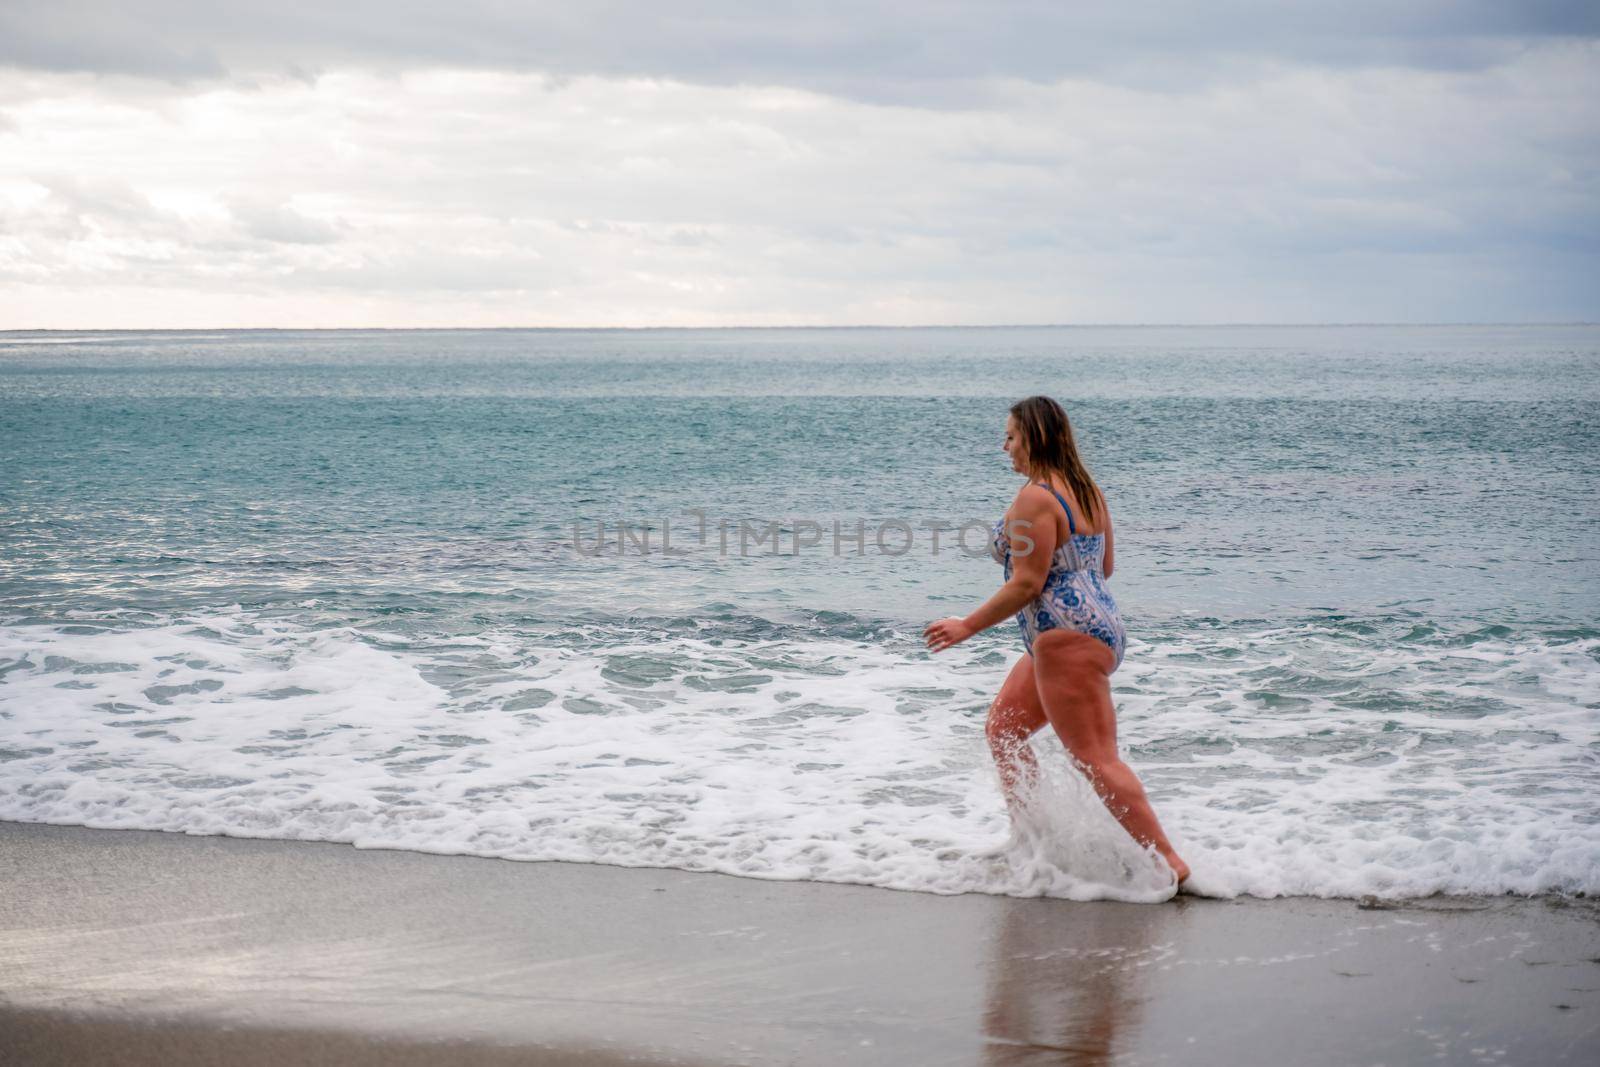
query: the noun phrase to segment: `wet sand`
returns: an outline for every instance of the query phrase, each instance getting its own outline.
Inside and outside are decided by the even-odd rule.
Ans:
[[[1600,1063],[1600,909],[1588,901],[1450,898],[1373,909],[1348,900],[1187,900],[1151,905],[939,896],[816,883],[776,882],[660,870],[438,856],[325,844],[0,823],[0,1064],[247,1064],[909,1064]]]

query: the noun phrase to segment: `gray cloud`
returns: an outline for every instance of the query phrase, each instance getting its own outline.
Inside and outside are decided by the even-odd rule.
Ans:
[[[638,5],[340,4],[318,7],[236,3],[110,5],[9,0],[0,10],[0,203],[0,325],[600,325],[914,322],[1522,320],[1600,318],[1600,51],[1592,5],[1531,3],[1101,5],[918,3],[754,9],[698,5],[692,18]]]
[[[249,235],[266,241],[288,244],[328,244],[340,239],[339,229],[330,222],[301,214],[285,204],[278,204],[245,197],[235,198],[229,206],[232,213]]]
[[[101,176],[80,176],[60,173],[39,175],[34,179],[48,191],[54,204],[59,206],[65,215],[78,219],[107,219],[138,223],[153,219],[159,214],[146,196],[123,181]]]
[[[336,4],[254,0],[145,0],[136,6],[111,0],[9,0],[0,10],[0,64],[44,70],[118,74],[185,82],[226,78],[299,77],[351,65],[395,69],[434,65],[555,74],[661,77],[709,85],[788,85],[865,100],[956,104],[983,100],[989,80],[1009,78],[1045,83],[1073,77],[1173,91],[1251,73],[1259,63],[1477,71],[1505,60],[1535,38],[1600,35],[1600,6],[1586,0],[1341,0],[1170,0],[1061,3],[1056,0],[820,0],[804,5],[772,5],[733,0],[679,6],[644,0],[504,4],[498,0],[348,0]]]

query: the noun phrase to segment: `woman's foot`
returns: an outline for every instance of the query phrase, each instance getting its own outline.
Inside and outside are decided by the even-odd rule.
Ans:
[[[1169,865],[1177,877],[1177,885],[1180,892],[1184,889],[1184,884],[1190,876],[1190,868],[1183,860],[1174,854],[1166,858]]]

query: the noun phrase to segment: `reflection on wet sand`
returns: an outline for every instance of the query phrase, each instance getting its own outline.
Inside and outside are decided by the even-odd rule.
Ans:
[[[1021,1067],[1025,1065],[1091,1065],[1107,1063],[1130,1043],[1142,1021],[1143,991],[1149,968],[1173,956],[1182,905],[1156,906],[1103,902],[1046,906],[1036,900],[1014,900],[1003,910],[993,938],[985,1014],[985,1063],[993,1067]]]

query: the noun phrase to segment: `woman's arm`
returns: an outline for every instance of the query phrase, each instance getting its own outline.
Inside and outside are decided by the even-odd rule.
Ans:
[[[1108,507],[1103,493],[1100,493],[1100,503],[1105,519],[1105,548],[1103,564],[1103,573],[1106,578],[1110,578],[1114,569],[1114,542],[1113,529]]]
[[[972,613],[961,620],[969,637],[1017,614],[1025,605],[1038,596],[1038,592],[1028,587],[1014,574],[993,596]],[[957,643],[951,640],[948,644]]]
[[[999,590],[964,619],[948,618],[931,624],[923,632],[929,648],[938,652],[1013,616],[1043,590],[1056,545],[1055,521],[1050,509],[1053,497],[1045,490],[1029,486],[1022,489],[1006,516],[1007,530],[1012,542],[1012,575]]]

